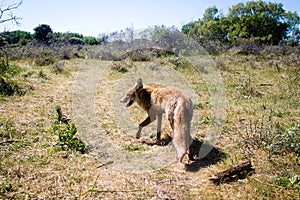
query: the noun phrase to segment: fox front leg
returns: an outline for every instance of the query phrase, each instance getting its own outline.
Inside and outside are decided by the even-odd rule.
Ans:
[[[146,126],[151,123],[151,119],[149,115],[144,121],[140,124],[139,125],[138,131],[136,135],[136,138],[139,139],[141,135],[142,128]]]

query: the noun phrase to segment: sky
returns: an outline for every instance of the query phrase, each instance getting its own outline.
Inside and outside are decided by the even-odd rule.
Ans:
[[[175,26],[179,28],[183,25],[196,20],[202,17],[204,11],[209,7],[214,5],[225,14],[227,13],[229,8],[238,3],[248,1],[242,0],[217,0],[213,1],[203,0],[83,0],[24,0],[19,9],[15,10],[14,14],[21,18],[19,26],[9,22],[0,24],[0,32],[5,31],[21,30],[33,33],[34,28],[41,24],[46,24],[50,26],[54,32],[70,32],[83,34],[85,36],[97,36],[102,33],[109,33],[131,27],[136,30],[146,28],[155,25],[164,25],[168,27]],[[300,15],[300,0],[269,0],[269,2],[283,3],[285,10],[288,11],[296,12]],[[21,1],[19,0],[0,0],[0,6],[7,5],[11,3]]]

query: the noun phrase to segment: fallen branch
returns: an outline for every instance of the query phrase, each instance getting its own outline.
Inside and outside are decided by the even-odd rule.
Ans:
[[[218,173],[208,179],[216,184],[219,184],[225,182],[230,182],[238,179],[245,178],[246,176],[251,174],[255,172],[255,170],[252,166],[250,161],[248,161],[243,163],[232,167],[228,169]]]

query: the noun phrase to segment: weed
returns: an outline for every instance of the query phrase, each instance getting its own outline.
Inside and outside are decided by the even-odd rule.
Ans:
[[[10,120],[1,120],[0,123],[0,138],[3,138],[11,140],[18,136],[19,134],[20,136],[20,134],[13,125],[13,122]]]
[[[129,145],[122,145],[122,148],[129,151],[143,151],[147,148],[145,146],[141,145],[127,144]]]
[[[278,137],[278,141],[276,143],[273,148],[276,149],[276,152],[287,152],[285,153],[293,152],[298,156],[300,156],[300,124],[294,124],[290,129],[286,130],[283,134]]]
[[[56,113],[56,118],[52,127],[52,131],[58,135],[58,140],[57,145],[61,147],[63,151],[64,150],[75,150],[83,154],[88,152],[86,151],[88,151],[86,146],[79,137],[76,137],[77,129],[74,123],[70,123],[70,120],[64,115],[62,113],[60,106],[56,106],[57,115]]]
[[[292,188],[296,189],[300,191],[300,177],[299,175],[295,175],[288,173],[284,173],[284,174],[279,176],[274,179],[274,181],[277,185],[287,188]]]
[[[236,88],[244,98],[258,97],[264,95],[266,94],[262,92],[258,90],[257,90],[251,79],[250,73],[247,78],[241,78]]]
[[[115,61],[111,64],[110,68],[115,71],[117,71],[123,73],[127,72],[128,70],[125,64],[119,61]]]
[[[43,79],[47,79],[47,76],[43,70],[41,69],[38,73],[38,77]]]
[[[300,125],[296,124],[286,131],[283,131],[282,125],[277,122],[272,122],[272,112],[266,121],[264,115],[259,122],[254,122],[250,121],[250,124],[246,127],[244,131],[238,131],[242,138],[241,142],[244,150],[244,154],[249,154],[253,156],[255,149],[261,149],[267,152],[269,160],[273,155],[277,154],[284,155],[290,153],[295,153],[298,157],[300,154]]]

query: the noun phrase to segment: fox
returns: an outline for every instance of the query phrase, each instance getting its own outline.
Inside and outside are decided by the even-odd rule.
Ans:
[[[157,119],[157,126],[156,139],[158,142],[161,138],[162,115],[165,113],[169,122],[173,132],[171,136],[173,145],[177,153],[177,159],[181,164],[185,155],[188,154],[190,160],[193,160],[191,155],[189,155],[189,149],[193,141],[190,131],[191,131],[191,122],[193,115],[193,104],[192,100],[181,91],[177,88],[168,86],[144,86],[142,78],[139,78],[133,87],[129,89],[125,96],[120,102],[123,103],[128,107],[129,107],[135,102],[144,110],[148,113],[147,118],[139,124],[137,134],[136,132],[136,137],[138,140],[141,136],[141,132],[143,128],[151,123]]]

